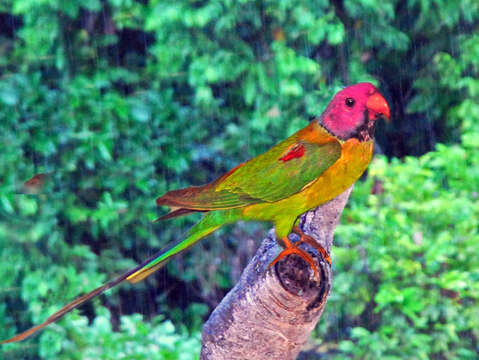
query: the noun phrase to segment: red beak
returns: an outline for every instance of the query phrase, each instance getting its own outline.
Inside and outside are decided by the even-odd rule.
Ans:
[[[384,98],[380,93],[376,92],[368,98],[366,105],[367,109],[371,111],[376,115],[383,116],[388,122],[390,119],[390,110],[387,102]]]

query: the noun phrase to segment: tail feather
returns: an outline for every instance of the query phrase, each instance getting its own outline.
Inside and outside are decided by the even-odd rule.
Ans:
[[[207,212],[207,210],[195,210],[183,208],[179,208],[171,211],[169,213],[154,220],[154,222],[156,222],[172,218],[187,215],[196,212]]]
[[[122,282],[129,276],[143,266],[142,264],[126,272],[115,279],[99,287],[84,295],[80,296],[60,309],[49,317],[42,323],[29,329],[10,338],[2,341],[1,340],[0,344],[3,344],[15,342],[23,340],[27,338],[41,330],[50,324],[57,321],[70,312],[87,301],[93,298],[98,296],[107,290],[113,287]]]
[[[12,343],[23,340],[33,335],[50,324],[57,321],[73,310],[91,299],[100,295],[109,289],[121,283],[125,280],[131,283],[136,283],[144,279],[162,267],[174,256],[186,250],[198,241],[217,229],[222,225],[209,225],[203,226],[201,221],[191,229],[187,238],[155,254],[139,265],[127,271],[113,280],[99,287],[84,295],[80,296],[66,305],[49,317],[42,323],[12,337],[6,340],[0,341],[0,344]]]
[[[128,276],[126,280],[131,283],[136,283],[142,280],[156,271],[166,264],[170,260],[172,256],[176,255],[186,250],[195,244],[196,242],[218,229],[221,225],[207,227],[193,231],[195,227],[190,231],[190,235],[188,237],[164,252],[157,256],[135,272]]]

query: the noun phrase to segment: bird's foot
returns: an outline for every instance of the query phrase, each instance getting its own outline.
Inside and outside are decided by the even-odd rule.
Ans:
[[[286,236],[283,240],[285,245],[285,249],[271,262],[269,266],[272,266],[285,257],[289,255],[295,254],[299,256],[310,265],[313,270],[316,277],[319,275],[318,269],[316,264],[310,254],[303,250],[298,247],[299,241],[297,244],[293,244]]]
[[[331,267],[331,259],[328,252],[312,237],[304,233],[298,226],[294,226],[292,230],[294,233],[300,236],[300,240],[295,244],[296,246],[302,243],[305,243],[315,248],[323,257],[328,263]]]

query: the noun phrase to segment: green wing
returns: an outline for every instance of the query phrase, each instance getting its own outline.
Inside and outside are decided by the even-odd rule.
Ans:
[[[293,136],[273,147],[267,152],[243,164],[232,170],[212,183],[198,187],[192,187],[168,192],[157,200],[157,205],[165,205],[175,208],[202,210],[210,210],[240,207],[263,202],[274,202],[288,197],[298,192],[305,186],[317,178],[328,168],[338,160],[341,154],[341,144],[334,139],[320,144],[311,143]]]
[[[228,190],[233,193],[246,194],[251,197],[267,202],[274,202],[288,197],[298,192],[305,186],[317,178],[339,158],[341,153],[341,145],[337,142],[330,142],[321,145],[313,144],[303,141],[297,141],[285,151],[281,149],[275,149],[262,155],[240,168],[218,186],[218,190]]]

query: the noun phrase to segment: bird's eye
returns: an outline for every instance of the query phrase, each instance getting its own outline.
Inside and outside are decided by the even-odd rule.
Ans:
[[[352,107],[354,106],[355,102],[356,101],[352,98],[346,98],[345,102],[346,106],[353,108]]]

